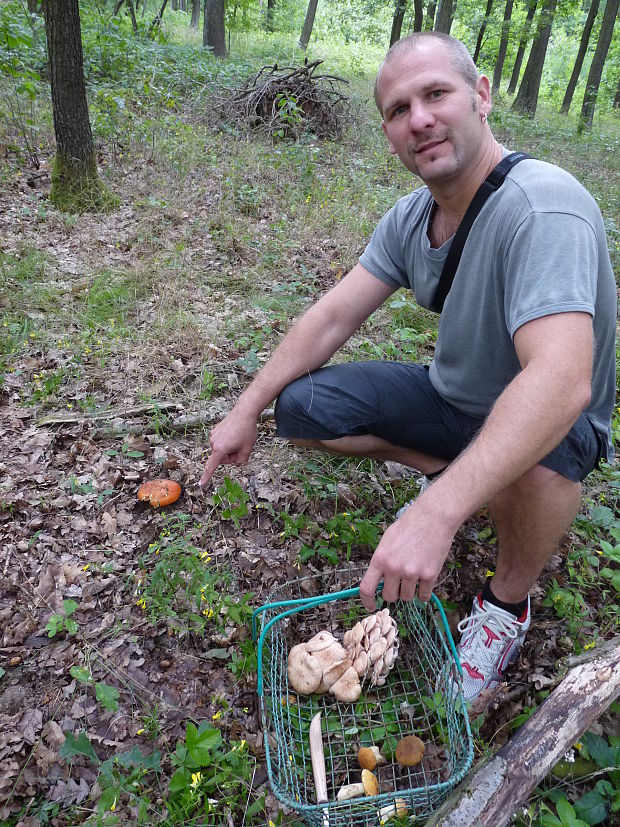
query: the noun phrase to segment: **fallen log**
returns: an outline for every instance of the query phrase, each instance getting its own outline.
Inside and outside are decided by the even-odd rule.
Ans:
[[[605,644],[591,659],[572,668],[541,706],[506,744],[492,757],[476,767],[453,792],[427,823],[426,827],[504,827],[518,808],[525,803],[536,786],[588,728],[620,694],[620,636]]]

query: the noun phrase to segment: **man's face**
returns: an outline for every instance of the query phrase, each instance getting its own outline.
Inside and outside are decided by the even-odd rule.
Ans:
[[[453,65],[450,55],[442,43],[429,41],[394,56],[382,68],[378,83],[378,91],[383,117],[382,127],[389,143],[390,152],[397,155],[408,169],[430,185],[457,178],[480,154],[484,134],[480,114],[490,110],[490,96],[486,77],[479,78],[476,89],[472,88]]]

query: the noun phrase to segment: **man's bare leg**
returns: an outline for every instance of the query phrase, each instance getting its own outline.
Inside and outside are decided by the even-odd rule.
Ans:
[[[510,604],[518,603],[527,597],[528,592],[542,571],[548,559],[555,551],[578,511],[581,499],[581,484],[567,479],[543,466],[537,465],[493,498],[489,505],[490,514],[496,526],[498,538],[498,555],[495,574],[491,583],[492,592],[497,599]]]
[[[447,466],[447,461],[410,449],[395,445],[381,438],[369,435],[347,436],[329,440],[289,439],[292,444],[308,447],[335,454],[375,459],[376,460],[397,462],[415,469],[425,474],[431,474],[441,470]]]

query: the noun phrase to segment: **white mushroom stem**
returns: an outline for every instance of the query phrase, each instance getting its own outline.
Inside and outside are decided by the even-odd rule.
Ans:
[[[358,797],[364,796],[365,792],[364,785],[361,783],[354,783],[345,785],[337,792],[337,801],[343,801]]]
[[[380,824],[382,825],[394,816],[402,816],[408,814],[408,809],[405,800],[401,798],[395,798],[394,803],[385,806],[378,810],[377,814]]]

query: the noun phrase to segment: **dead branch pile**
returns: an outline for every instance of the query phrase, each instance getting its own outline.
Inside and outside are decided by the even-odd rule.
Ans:
[[[265,66],[258,72],[247,79],[241,88],[222,91],[215,99],[222,119],[253,131],[264,131],[278,138],[295,138],[304,132],[315,133],[319,138],[336,139],[341,137],[349,109],[349,99],[338,87],[349,82],[336,76],[315,73],[323,61],[316,60],[297,67]]]

